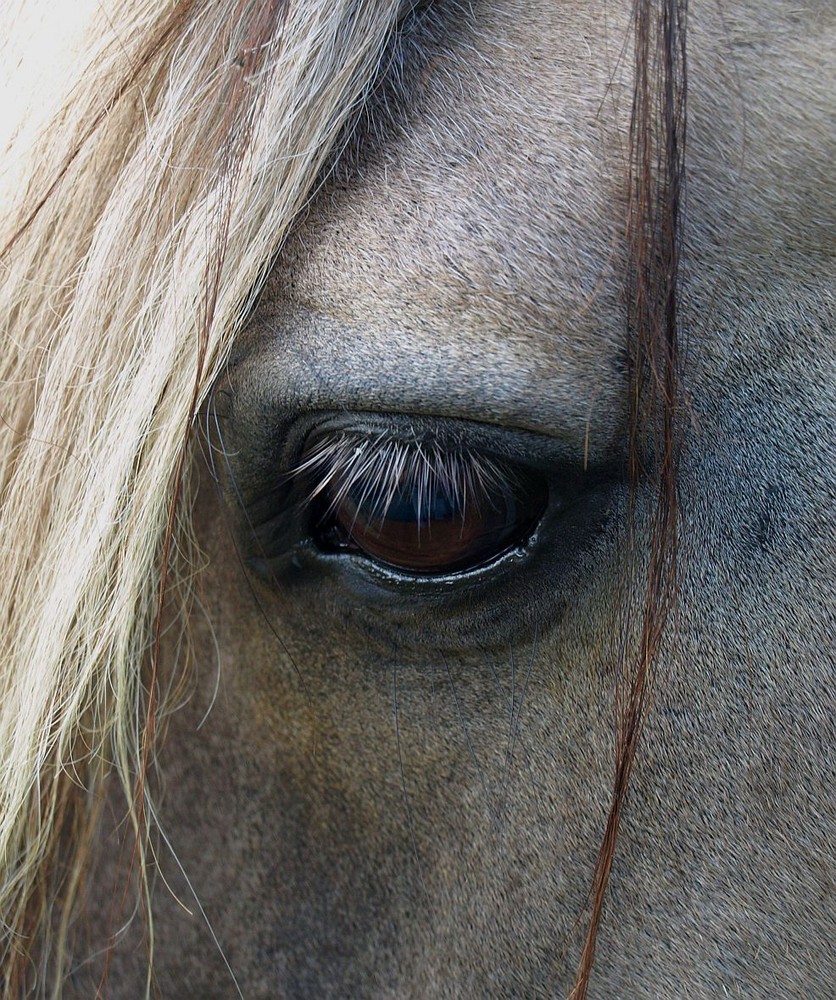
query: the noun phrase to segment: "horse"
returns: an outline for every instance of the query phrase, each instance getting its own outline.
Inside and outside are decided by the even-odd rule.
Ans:
[[[91,5],[59,72],[48,75],[46,39],[24,43],[17,10],[3,12],[7,51],[34,61],[38,86],[24,96],[5,160],[15,166],[2,218],[2,638],[0,884],[4,997],[319,998],[826,998],[834,981],[833,456],[833,10],[829,4],[741,0],[566,4],[496,0],[184,0],[166,5],[124,0]]]

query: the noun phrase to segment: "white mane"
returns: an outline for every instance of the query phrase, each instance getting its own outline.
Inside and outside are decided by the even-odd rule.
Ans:
[[[141,786],[158,697],[139,670],[154,659],[154,631],[162,582],[185,569],[172,565],[188,534],[187,513],[175,512],[189,430],[289,224],[308,195],[334,137],[373,74],[399,4],[388,0],[375,5],[323,0],[288,7],[227,0],[172,5],[132,0],[95,7],[79,52],[62,71],[40,81],[38,99],[9,126],[8,175],[17,190],[2,219],[3,272],[0,294],[2,408],[0,431],[0,530],[3,540],[0,736],[0,915],[3,921],[5,994],[12,995],[26,982],[42,996],[51,988],[42,971],[28,969],[29,956],[61,952],[61,940],[45,948],[55,894],[62,893],[62,922],[69,910],[103,771],[117,768],[140,844],[149,817]],[[7,52],[26,51],[27,21],[15,9],[3,15]],[[75,823],[78,858],[55,857],[60,826]],[[49,971],[53,990],[60,990],[61,958]],[[54,17],[54,5],[42,5],[30,14]]]

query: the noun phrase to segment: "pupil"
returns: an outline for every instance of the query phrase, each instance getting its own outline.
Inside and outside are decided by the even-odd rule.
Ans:
[[[428,496],[427,491],[416,484],[401,483],[391,499],[384,497],[370,502],[355,495],[351,497],[353,504],[358,511],[362,511],[363,518],[372,525],[388,522],[413,523],[424,525],[436,521],[446,521],[463,518],[463,510],[443,491],[437,488]]]

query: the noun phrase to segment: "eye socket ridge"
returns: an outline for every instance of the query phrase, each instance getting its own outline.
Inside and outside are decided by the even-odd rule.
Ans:
[[[527,540],[542,517],[549,500],[548,486],[543,476],[508,458],[498,458],[460,445],[452,446],[432,437],[407,440],[382,432],[374,433],[339,430],[316,436],[290,475],[304,481],[311,514],[311,538],[322,552],[355,554],[381,565],[419,576],[462,572],[480,567]]]

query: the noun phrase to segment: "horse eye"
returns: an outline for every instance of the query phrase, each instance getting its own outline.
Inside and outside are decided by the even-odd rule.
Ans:
[[[463,451],[450,451],[435,443],[410,443],[382,438],[358,440],[352,436],[319,451],[320,458],[309,458],[303,466],[320,478],[311,494],[314,501],[313,538],[322,551],[356,553],[384,565],[415,574],[428,575],[461,571],[482,566],[528,538],[545,510],[549,491],[543,478],[515,464]]]

